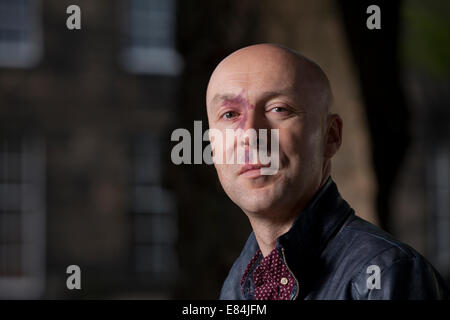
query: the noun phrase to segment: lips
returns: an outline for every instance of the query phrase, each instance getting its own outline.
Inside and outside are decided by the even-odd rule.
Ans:
[[[259,170],[259,169],[264,167],[268,167],[271,165],[269,164],[265,165],[259,164],[246,164],[242,166],[241,165],[240,171],[239,169],[238,175],[241,175],[249,171],[255,170]]]

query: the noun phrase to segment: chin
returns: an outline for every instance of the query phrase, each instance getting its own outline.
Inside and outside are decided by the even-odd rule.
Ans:
[[[273,208],[277,206],[280,202],[281,198],[279,195],[279,190],[274,190],[273,185],[260,188],[256,188],[252,190],[248,190],[244,192],[237,194],[237,201],[234,202],[245,211],[257,213],[262,212],[268,211]]]
[[[283,193],[283,184],[280,180],[280,176],[275,175],[273,176],[263,176],[253,179],[243,179],[233,186],[230,190],[234,195],[233,201],[244,210],[255,212],[260,211],[264,211],[270,208],[275,204],[278,203]]]

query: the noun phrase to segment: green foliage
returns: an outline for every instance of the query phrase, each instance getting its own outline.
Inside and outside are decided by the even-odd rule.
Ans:
[[[403,55],[410,67],[414,68],[426,73],[434,78],[442,79],[446,79],[450,78],[450,1],[444,0],[420,1],[416,0],[404,1],[403,11],[402,26],[404,34],[403,41]]]

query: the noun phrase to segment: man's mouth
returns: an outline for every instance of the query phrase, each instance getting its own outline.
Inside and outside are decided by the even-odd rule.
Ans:
[[[241,165],[240,171],[239,169],[238,175],[246,176],[247,177],[256,177],[261,175],[261,171],[260,169],[264,167],[268,167],[271,165],[269,164],[264,165],[260,164],[246,164],[242,166]]]

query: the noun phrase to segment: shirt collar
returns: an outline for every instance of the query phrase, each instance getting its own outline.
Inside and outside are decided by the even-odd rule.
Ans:
[[[347,202],[341,198],[336,185],[330,177],[318,191],[309,203],[305,209],[300,212],[289,231],[281,236],[277,240],[277,247],[285,248],[285,255],[287,264],[301,284],[299,285],[302,287],[308,286],[308,282],[312,281],[314,275],[318,270],[317,265],[321,254],[329,240],[337,233],[344,222],[353,212]]]

